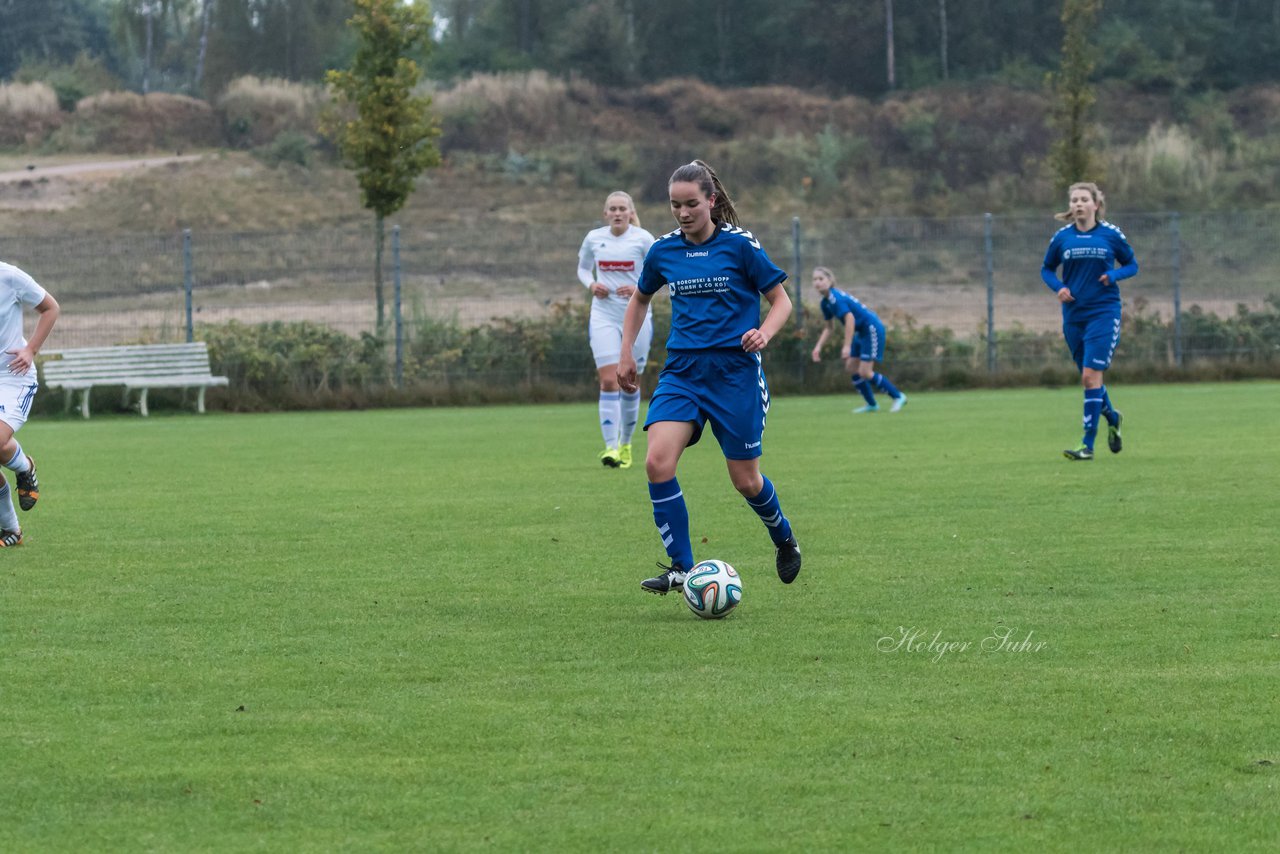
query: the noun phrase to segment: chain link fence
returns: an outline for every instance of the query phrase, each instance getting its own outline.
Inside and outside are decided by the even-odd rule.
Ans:
[[[191,340],[201,324],[312,321],[354,337],[376,331],[373,226],[273,233],[189,232],[164,235],[81,235],[0,239],[0,257],[25,269],[50,290],[64,307],[49,348]],[[895,371],[894,337],[924,329],[970,345],[961,349],[968,364],[993,374],[1038,367],[1045,359],[1044,339],[1060,327],[1059,304],[1040,280],[1039,269],[1049,239],[1060,224],[1049,218],[977,215],[951,218],[881,218],[760,223],[753,229],[775,262],[790,272],[797,335],[813,341],[822,320],[808,276],[816,264],[832,268],[840,285],[879,312],[889,330],[886,366]],[[545,317],[564,301],[589,302],[575,275],[577,251],[585,231],[600,223],[559,224],[490,221],[483,226],[462,223],[409,231],[388,227],[383,268],[389,352],[393,329],[398,331],[395,359],[427,319],[467,327]],[[1192,359],[1274,355],[1253,350],[1280,347],[1280,342],[1200,340],[1190,318],[1264,310],[1280,293],[1280,249],[1271,215],[1264,212],[1120,214],[1110,218],[1126,232],[1141,265],[1140,275],[1121,284],[1126,314],[1168,326],[1160,357],[1177,366]],[[588,378],[592,375],[584,325],[577,353]],[[954,353],[915,353],[914,360],[961,358]],[[1057,346],[1055,360],[1067,365],[1066,349]],[[1126,356],[1123,338],[1117,358]]]

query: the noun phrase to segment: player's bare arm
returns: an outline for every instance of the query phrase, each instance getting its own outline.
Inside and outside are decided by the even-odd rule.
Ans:
[[[778,285],[769,290],[764,296],[770,304],[770,308],[759,328],[749,330],[742,336],[742,346],[747,353],[755,353],[764,350],[768,343],[785,324],[792,312],[792,303],[784,286]]]
[[[628,393],[633,393],[638,389],[637,374],[637,366],[633,353],[633,349],[637,336],[647,314],[647,310],[652,296],[636,290],[629,300],[623,321],[621,353],[617,368],[617,378],[620,389]]]

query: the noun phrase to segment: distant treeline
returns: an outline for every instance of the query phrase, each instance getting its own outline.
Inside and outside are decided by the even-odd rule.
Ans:
[[[474,74],[540,70],[614,86],[633,86],[670,78],[696,78],[718,86],[780,85],[867,97],[950,82],[993,81],[1036,85],[1060,63],[1062,0],[932,0],[926,3],[897,0],[741,0],[699,3],[666,0],[434,0],[435,39],[425,63],[429,77],[442,82]],[[165,91],[216,99],[230,81],[248,74],[300,82],[320,82],[326,69],[345,66],[355,45],[345,23],[353,11],[349,0],[6,0],[0,3],[0,80],[49,81],[66,106],[104,90]],[[1193,93],[1280,81],[1280,0],[1105,0],[1093,41],[1098,81],[1118,81],[1145,93]]]

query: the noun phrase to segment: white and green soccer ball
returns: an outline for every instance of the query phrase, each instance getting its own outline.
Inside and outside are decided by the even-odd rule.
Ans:
[[[712,559],[699,562],[689,570],[684,581],[683,592],[686,604],[694,614],[705,619],[720,619],[731,613],[739,604],[742,594],[742,582],[736,570],[725,561]]]

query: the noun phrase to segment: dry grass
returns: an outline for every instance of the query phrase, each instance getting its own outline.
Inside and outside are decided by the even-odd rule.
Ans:
[[[261,79],[250,75],[233,80],[216,102],[229,140],[236,146],[256,146],[268,144],[281,133],[287,131],[315,133],[318,113],[328,99],[326,90],[321,86],[298,83],[280,79]]]
[[[206,102],[186,96],[163,93],[140,94],[116,91],[102,93],[82,99],[57,140],[62,150],[103,151],[115,153],[140,153],[159,150],[169,151],[216,146],[222,141],[219,124],[212,109]]]
[[[1210,193],[1218,185],[1225,157],[1222,151],[1209,149],[1198,141],[1182,126],[1157,123],[1150,127],[1145,138],[1132,145],[1112,149],[1106,168],[1114,192],[1128,200],[1129,207],[1138,200],[1145,199],[1152,203],[1159,203],[1169,196],[1159,190],[1177,187],[1180,193],[1191,192],[1201,196]]]
[[[29,146],[37,143],[61,124],[62,116],[54,89],[43,82],[0,84],[0,146]]]

